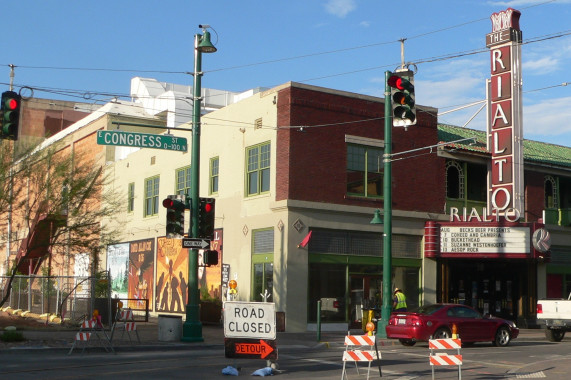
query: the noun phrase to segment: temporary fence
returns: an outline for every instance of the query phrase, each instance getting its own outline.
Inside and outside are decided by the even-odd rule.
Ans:
[[[15,275],[10,284],[10,276],[0,276],[0,295],[4,298],[9,291],[9,296],[3,306],[18,310],[22,310],[41,315],[52,315],[57,316],[64,320],[74,321],[79,323],[87,316],[91,316],[95,308],[99,310],[105,321],[111,320],[111,304],[108,272],[104,271],[95,276],[51,276],[29,275]]]

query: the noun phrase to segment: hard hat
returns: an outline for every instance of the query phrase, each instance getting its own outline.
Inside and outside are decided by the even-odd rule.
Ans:
[[[394,291],[395,293],[401,290],[397,287],[397,289],[396,287]]]

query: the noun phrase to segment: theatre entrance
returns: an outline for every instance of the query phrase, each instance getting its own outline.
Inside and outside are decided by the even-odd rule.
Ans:
[[[527,260],[467,259],[439,259],[438,278],[439,287],[438,302],[444,302],[464,304],[474,307],[483,314],[489,314],[518,322],[519,327],[525,327],[532,318],[535,312],[536,292],[536,263]]]

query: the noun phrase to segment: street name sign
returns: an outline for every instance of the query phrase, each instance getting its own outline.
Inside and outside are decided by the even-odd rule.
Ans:
[[[226,301],[223,306],[224,314],[224,336],[227,338],[236,338],[267,339],[272,340],[276,339],[276,321],[275,304],[267,302],[253,302],[231,301]]]
[[[210,241],[197,238],[196,239],[192,238],[183,238],[182,241],[182,248],[197,248],[204,249],[210,246]]]
[[[109,130],[99,130],[97,133],[97,145],[110,145],[159,149],[186,152],[188,149],[187,139],[185,138],[165,135],[140,133]]]
[[[224,338],[225,350],[225,357],[229,358],[258,359],[277,360],[278,356],[278,351],[276,347],[276,340],[250,339],[244,339]]]

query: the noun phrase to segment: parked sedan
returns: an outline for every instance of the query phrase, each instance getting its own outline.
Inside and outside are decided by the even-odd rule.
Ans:
[[[519,331],[514,322],[490,316],[483,316],[476,310],[466,305],[452,304],[433,304],[420,307],[416,310],[408,312],[393,312],[386,327],[387,338],[398,339],[404,346],[412,346],[418,341],[427,341],[431,339],[452,338],[452,326],[456,325],[457,333],[463,344],[486,341],[491,342],[497,346],[506,346],[519,335]]]

